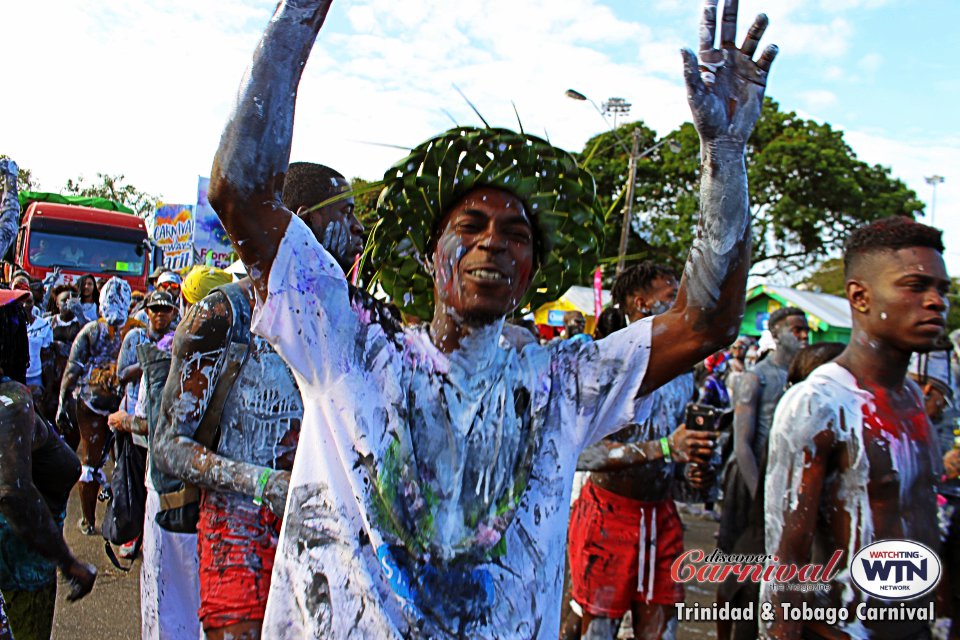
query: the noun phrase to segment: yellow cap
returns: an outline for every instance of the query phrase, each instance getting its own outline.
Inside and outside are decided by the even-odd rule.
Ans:
[[[182,293],[187,302],[194,304],[206,296],[213,289],[233,281],[232,275],[223,270],[215,267],[195,266],[187,275],[183,282]]]

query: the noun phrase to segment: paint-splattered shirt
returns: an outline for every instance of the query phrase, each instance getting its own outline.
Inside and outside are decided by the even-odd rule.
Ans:
[[[581,345],[529,345],[521,353],[500,343],[501,322],[475,332],[451,355],[437,351],[424,330],[386,331],[366,306],[351,302],[342,272],[301,221],[293,218],[278,251],[270,276],[268,299],[257,311],[253,330],[269,339],[293,370],[303,395],[304,417],[264,625],[265,638],[555,638],[558,632],[563,563],[572,477],[580,450],[646,412],[647,399],[637,397],[648,361],[651,323],[639,322],[612,338]]]

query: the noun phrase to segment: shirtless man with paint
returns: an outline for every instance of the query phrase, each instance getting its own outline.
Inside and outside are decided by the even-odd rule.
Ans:
[[[766,457],[767,443],[775,409],[786,389],[788,369],[795,355],[807,344],[809,329],[804,311],[794,306],[774,310],[767,325],[777,347],[751,370],[740,375],[736,389],[729,389],[734,409],[734,448],[733,473],[728,471],[718,547],[728,553],[732,551],[733,545],[746,526],[746,517],[750,510],[750,500],[756,495],[761,479],[758,472]]]
[[[154,459],[161,470],[203,489],[197,530],[200,568],[200,620],[207,638],[259,639],[290,471],[295,456],[303,410],[299,389],[288,367],[264,339],[250,334],[250,317],[255,299],[250,278],[216,289],[191,309],[177,332],[171,370],[180,372],[178,377],[171,377],[164,393],[163,416],[156,433]],[[319,164],[293,163],[286,174],[282,203],[301,218],[347,273],[363,247],[363,227],[356,218],[349,184],[341,174]],[[212,392],[221,382],[231,361],[240,365],[221,414],[217,446],[213,452],[193,438],[211,403]],[[315,210],[310,208],[338,196],[342,199]],[[234,560],[239,557],[248,558],[243,564]]]
[[[767,71],[777,52],[771,47],[753,61],[767,18],[758,17],[741,49],[736,48],[736,2],[727,3],[716,49],[716,0],[705,3],[700,60],[690,50],[683,53],[689,100],[702,142],[701,224],[673,308],[606,338],[584,344],[528,345],[520,352],[500,342],[504,318],[528,296],[564,277],[556,256],[578,245],[552,245],[570,220],[587,227],[588,254],[597,246],[589,236],[595,214],[593,180],[565,153],[537,138],[500,129],[455,128],[418,147],[385,175],[372,251],[385,262],[410,267],[380,273],[401,308],[433,309],[431,323],[395,332],[371,313],[372,304],[353,300],[337,264],[280,198],[290,150],[296,88],[330,2],[289,0],[279,5],[242,85],[213,166],[209,197],[253,280],[259,301],[253,329],[271,342],[293,370],[304,399],[304,418],[263,629],[267,637],[402,638],[425,637],[556,638],[572,475],[581,450],[642,415],[645,396],[735,338],[742,312],[751,238],[744,147],[760,111]]]
[[[797,353],[807,344],[809,329],[805,313],[797,307],[783,307],[772,312],[767,325],[777,347],[751,370],[740,373],[736,386],[729,389],[733,411],[733,454],[725,471],[723,502],[717,547],[727,553],[745,553],[763,554],[765,541],[751,528],[747,538],[741,538],[750,527],[750,515],[759,492],[762,500],[761,470],[765,468],[767,444],[775,410],[787,387],[788,370]],[[759,584],[728,579],[718,591],[718,603],[732,602],[734,606],[744,606],[758,599]],[[732,637],[738,640],[751,640],[757,636],[757,619],[733,623],[725,621],[718,622],[718,636],[722,640]]]
[[[686,462],[692,456],[706,461],[712,452],[716,434],[687,430],[682,423],[686,406],[694,397],[695,387],[692,372],[683,373],[653,392],[650,416],[585,449],[577,463],[578,470],[591,473],[572,509],[569,553],[574,600],[582,611],[581,634],[592,629],[596,637],[613,638],[625,611],[631,611],[635,638],[662,638],[676,615],[676,603],[683,602],[683,587],[671,581],[670,566],[683,550],[683,527],[671,496],[679,476],[674,462]],[[670,310],[680,286],[675,272],[663,266],[647,262],[632,266],[617,277],[612,289],[613,299],[632,324]],[[694,482],[697,489],[706,484],[700,475]],[[598,633],[605,623],[609,631]]]
[[[930,638],[927,622],[859,622],[854,611],[860,602],[871,608],[897,607],[899,603],[881,601],[866,595],[853,584],[846,566],[858,550],[874,541],[908,538],[936,551],[939,547],[935,480],[940,465],[938,444],[925,412],[921,390],[906,375],[912,353],[932,350],[944,331],[950,281],[945,269],[940,231],[901,217],[889,217],[854,231],[847,241],[844,258],[847,297],[854,321],[850,343],[836,360],[818,368],[806,380],[787,391],[777,409],[769,443],[766,482],[766,553],[778,556],[781,564],[819,562],[839,549],[845,553],[828,592],[806,593],[761,585],[761,603],[771,603],[779,613],[782,604],[848,608],[850,621],[836,625],[785,621],[781,615],[765,627],[766,637],[781,639],[808,638],[895,638],[901,640]],[[932,594],[911,601],[908,606],[923,606]]]

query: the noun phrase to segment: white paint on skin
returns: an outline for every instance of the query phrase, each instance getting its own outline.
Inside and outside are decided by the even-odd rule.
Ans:
[[[322,245],[334,256],[339,256],[345,259],[350,246],[351,235],[346,221],[341,219],[337,219],[330,222],[324,231]]]
[[[796,511],[803,489],[803,472],[809,465],[805,460],[815,449],[814,439],[825,430],[832,430],[837,446],[845,446],[849,465],[842,473],[833,472],[824,482],[837,482],[837,508],[844,510],[849,518],[850,530],[846,558],[852,558],[857,550],[873,541],[873,518],[867,489],[870,477],[870,468],[863,440],[864,410],[873,411],[874,396],[860,388],[852,374],[838,364],[830,363],[817,369],[802,383],[788,390],[778,407],[770,437],[768,469],[765,488],[766,494],[765,524],[767,553],[778,553],[783,532],[785,513]],[[845,570],[838,574],[834,581],[842,587],[842,600],[845,606],[853,601],[855,593],[849,571]],[[762,601],[770,601],[769,585],[762,585]]]
[[[100,291],[99,304],[100,315],[112,326],[120,326],[127,321],[132,292],[129,284],[123,279],[113,276]]]

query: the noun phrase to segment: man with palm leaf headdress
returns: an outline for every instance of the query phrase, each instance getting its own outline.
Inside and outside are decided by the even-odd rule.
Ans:
[[[593,180],[568,154],[535,137],[502,129],[457,127],[422,144],[387,172],[370,241],[380,283],[399,307],[431,322],[399,331],[376,314],[377,304],[351,294],[338,264],[280,199],[290,148],[296,90],[305,62],[331,3],[320,0],[288,0],[280,5],[259,46],[214,161],[209,198],[252,277],[258,300],[253,329],[271,342],[293,371],[304,398],[304,417],[263,629],[269,637],[402,638],[556,638],[571,481],[580,450],[643,414],[647,394],[735,338],[742,312],[751,241],[743,148],[761,108],[767,70],[777,51],[770,47],[756,63],[751,59],[766,23],[759,18],[741,49],[735,47],[736,2],[727,2],[719,49],[714,48],[716,0],[706,2],[700,60],[690,51],[683,53],[689,100],[703,144],[702,222],[673,308],[591,344],[528,345],[520,352],[500,341],[505,316],[519,306],[552,296],[593,269],[602,229]]]

